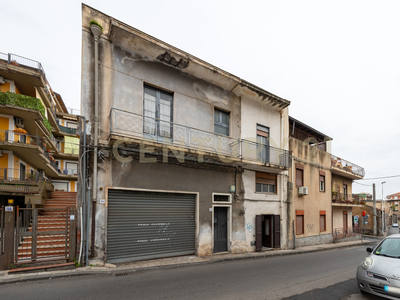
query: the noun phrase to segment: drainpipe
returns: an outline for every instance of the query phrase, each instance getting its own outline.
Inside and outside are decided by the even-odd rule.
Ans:
[[[98,77],[98,50],[99,38],[101,34],[102,30],[100,26],[93,24],[90,27],[91,31],[94,36],[95,60],[94,58],[95,66],[95,71],[94,75],[95,79],[95,87],[94,91],[95,97],[94,125],[94,151],[93,174],[93,192],[92,205],[93,203],[92,210],[92,235],[91,252],[91,256],[94,257],[94,245],[95,229],[93,226],[95,219],[96,208],[97,196],[97,167],[98,135],[99,126],[98,107],[98,84],[99,86]]]
[[[281,200],[280,204],[281,208],[281,214],[280,221],[282,224],[282,229],[283,227],[283,215],[284,211],[283,206],[283,199],[284,187],[283,189],[284,181],[284,177],[282,173],[279,177],[280,177],[280,196]],[[283,149],[283,108],[280,112],[280,148]],[[281,230],[281,235],[283,238],[283,230]],[[287,242],[286,240],[286,244],[287,246]],[[281,240],[283,240],[282,237]]]

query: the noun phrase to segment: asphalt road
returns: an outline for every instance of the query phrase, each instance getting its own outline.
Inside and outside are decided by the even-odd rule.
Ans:
[[[113,299],[229,299],[350,299],[382,299],[374,296],[366,296],[359,294],[355,279],[356,268],[366,255],[365,246],[278,257],[241,260],[226,262],[188,266],[169,269],[158,269],[141,272],[130,272],[126,275],[120,276],[109,274],[94,275],[25,282],[0,286],[0,296],[1,300],[16,299]]]

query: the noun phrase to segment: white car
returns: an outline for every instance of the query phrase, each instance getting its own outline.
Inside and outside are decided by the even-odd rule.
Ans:
[[[357,270],[357,284],[361,293],[368,293],[389,299],[400,299],[400,234],[395,234],[389,236],[381,241],[375,248],[369,247],[366,249],[370,254],[365,258]]]

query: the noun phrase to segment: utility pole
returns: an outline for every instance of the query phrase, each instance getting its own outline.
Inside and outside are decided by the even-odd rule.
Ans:
[[[381,183],[382,185],[382,231],[384,237],[385,235],[385,214],[384,207],[383,192],[383,184],[387,182],[385,181]]]
[[[377,223],[376,206],[376,198],[375,187],[375,183],[373,183],[373,235],[376,236],[377,234]]]

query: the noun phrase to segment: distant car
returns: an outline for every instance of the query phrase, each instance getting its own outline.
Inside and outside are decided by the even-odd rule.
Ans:
[[[400,299],[400,234],[395,234],[389,236],[381,241],[375,248],[369,247],[366,249],[370,254],[365,258],[357,270],[357,284],[361,293],[368,293],[389,299]]]
[[[394,223],[390,226],[395,227],[397,227],[398,229],[399,225],[398,223]]]

